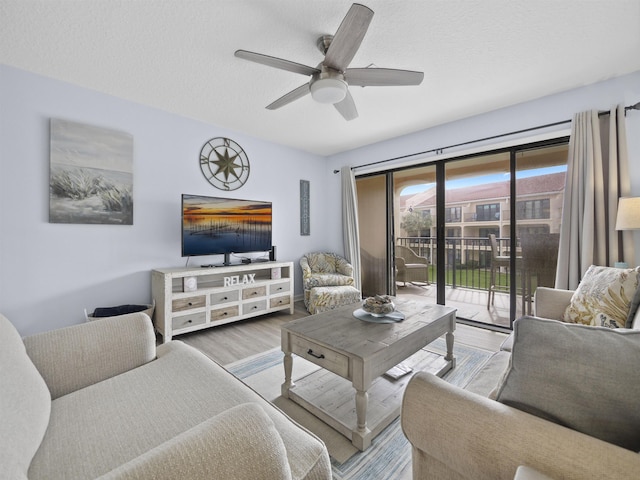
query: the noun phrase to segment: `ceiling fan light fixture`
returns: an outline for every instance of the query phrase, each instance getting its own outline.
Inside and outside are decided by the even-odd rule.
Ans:
[[[333,104],[341,102],[347,96],[347,84],[344,80],[337,78],[320,78],[310,84],[310,89],[312,98],[319,103]]]

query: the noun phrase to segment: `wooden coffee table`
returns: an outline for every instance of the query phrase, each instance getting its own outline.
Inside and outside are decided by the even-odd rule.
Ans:
[[[351,440],[358,449],[363,450],[369,447],[373,438],[399,416],[404,389],[411,375],[394,380],[382,375],[400,362],[410,365],[414,371],[425,370],[440,376],[455,366],[453,351],[456,309],[412,300],[396,300],[396,310],[405,314],[405,320],[397,323],[371,323],[354,317],[353,312],[361,307],[360,303],[354,304],[289,322],[282,326],[282,350],[284,354],[285,381],[282,386],[282,395],[298,404]],[[293,353],[323,368],[292,383]],[[446,336],[447,353],[445,357],[422,349],[442,335]]]

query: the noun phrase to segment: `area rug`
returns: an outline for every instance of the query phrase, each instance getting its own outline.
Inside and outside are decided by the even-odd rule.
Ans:
[[[282,410],[294,420],[311,431],[324,441],[330,454],[334,479],[339,480],[391,479],[396,480],[411,479],[411,448],[401,429],[399,417],[381,433],[373,439],[372,444],[365,452],[361,452],[354,447],[349,440],[293,402],[281,396],[280,391],[284,377],[283,354],[278,348],[224,366],[225,368]],[[454,385],[464,387],[470,379],[484,364],[492,354],[492,352],[460,344],[455,344],[456,367],[445,375],[444,379]],[[320,368],[299,357],[295,357],[293,371],[294,381]],[[432,352],[442,354],[446,353],[446,345],[443,339],[439,339],[429,345],[426,349]]]

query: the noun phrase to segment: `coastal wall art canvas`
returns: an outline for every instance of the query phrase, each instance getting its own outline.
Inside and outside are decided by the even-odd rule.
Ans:
[[[50,196],[49,223],[133,225],[133,137],[125,132],[59,119],[50,119]]]

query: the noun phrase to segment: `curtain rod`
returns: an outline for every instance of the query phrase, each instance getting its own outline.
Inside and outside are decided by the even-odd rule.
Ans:
[[[443,153],[444,150],[476,143],[508,136],[560,125],[570,123],[573,119],[569,119],[543,125],[501,134],[451,145],[405,155],[352,167],[351,170],[357,169],[389,162],[422,155],[430,153]],[[635,103],[637,104],[626,106],[624,109],[625,113],[630,110],[640,110],[640,102]],[[598,111],[599,116],[610,114],[610,111]],[[334,174],[341,172],[338,169],[333,171]]]

